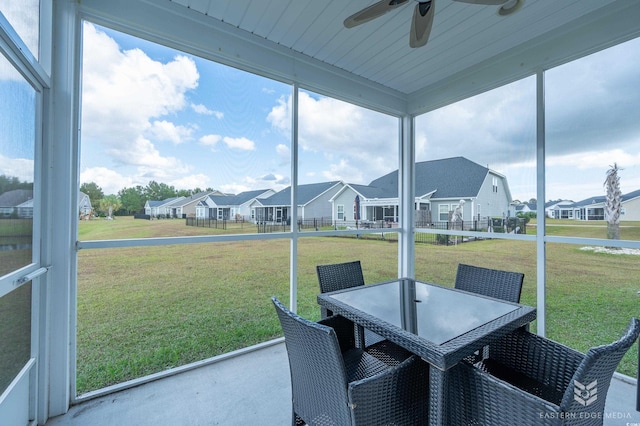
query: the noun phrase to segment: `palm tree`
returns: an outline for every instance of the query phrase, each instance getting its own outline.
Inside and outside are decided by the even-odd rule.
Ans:
[[[118,197],[114,195],[107,195],[99,201],[99,206],[100,210],[106,214],[109,219],[111,219],[114,211],[118,211],[122,207],[122,203]]]
[[[607,239],[620,239],[620,234],[619,225],[621,209],[622,196],[620,188],[620,179],[618,175],[619,168],[615,162],[607,172],[604,184],[606,191],[605,214],[605,218],[607,221]]]

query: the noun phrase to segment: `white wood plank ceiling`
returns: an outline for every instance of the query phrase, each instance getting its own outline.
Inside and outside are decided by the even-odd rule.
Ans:
[[[508,16],[501,16],[497,13],[499,6],[474,5],[450,0],[435,0],[436,13],[430,38],[426,46],[415,49],[409,47],[409,31],[415,2],[408,2],[383,16],[352,29],[344,29],[343,22],[346,17],[371,4],[376,0],[171,0],[176,3],[246,32],[371,81],[408,95],[438,84],[453,75],[464,72],[501,56],[514,54],[520,46],[531,46],[536,40],[557,37],[579,20],[594,21],[607,14],[608,7],[628,0],[525,0],[520,11]]]

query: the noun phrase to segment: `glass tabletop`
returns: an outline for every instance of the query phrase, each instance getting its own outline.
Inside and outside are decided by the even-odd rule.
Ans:
[[[388,323],[413,333],[435,344],[440,345],[519,308],[518,305],[431,284],[418,282],[408,278],[383,284],[366,286],[330,295],[330,297],[365,313],[376,317]]]

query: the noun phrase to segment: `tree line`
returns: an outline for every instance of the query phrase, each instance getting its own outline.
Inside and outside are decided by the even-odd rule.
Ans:
[[[0,194],[2,194],[14,190],[20,189],[33,190],[33,182],[25,182],[21,181],[18,177],[7,176],[3,174],[0,177]]]
[[[146,186],[125,187],[116,194],[105,195],[101,187],[94,182],[83,183],[80,187],[80,191],[88,195],[94,210],[100,215],[109,216],[110,211],[117,215],[129,215],[137,213],[143,213],[145,203],[149,200],[162,200],[181,196],[188,197],[194,194],[213,191],[212,188],[201,189],[197,188],[189,190],[178,190],[172,186],[154,181],[150,181]]]

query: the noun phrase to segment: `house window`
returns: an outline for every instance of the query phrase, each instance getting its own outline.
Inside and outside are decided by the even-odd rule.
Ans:
[[[255,209],[252,208],[251,211],[251,219],[255,219]]]
[[[498,193],[498,179],[495,177],[493,177],[492,180],[492,189],[494,193]]]
[[[481,204],[478,203],[476,207],[476,213],[479,218],[481,214]]]
[[[337,220],[344,220],[344,205],[337,205]]]
[[[439,221],[448,221],[449,219],[449,205],[447,204],[440,204],[438,208],[439,212]]]

